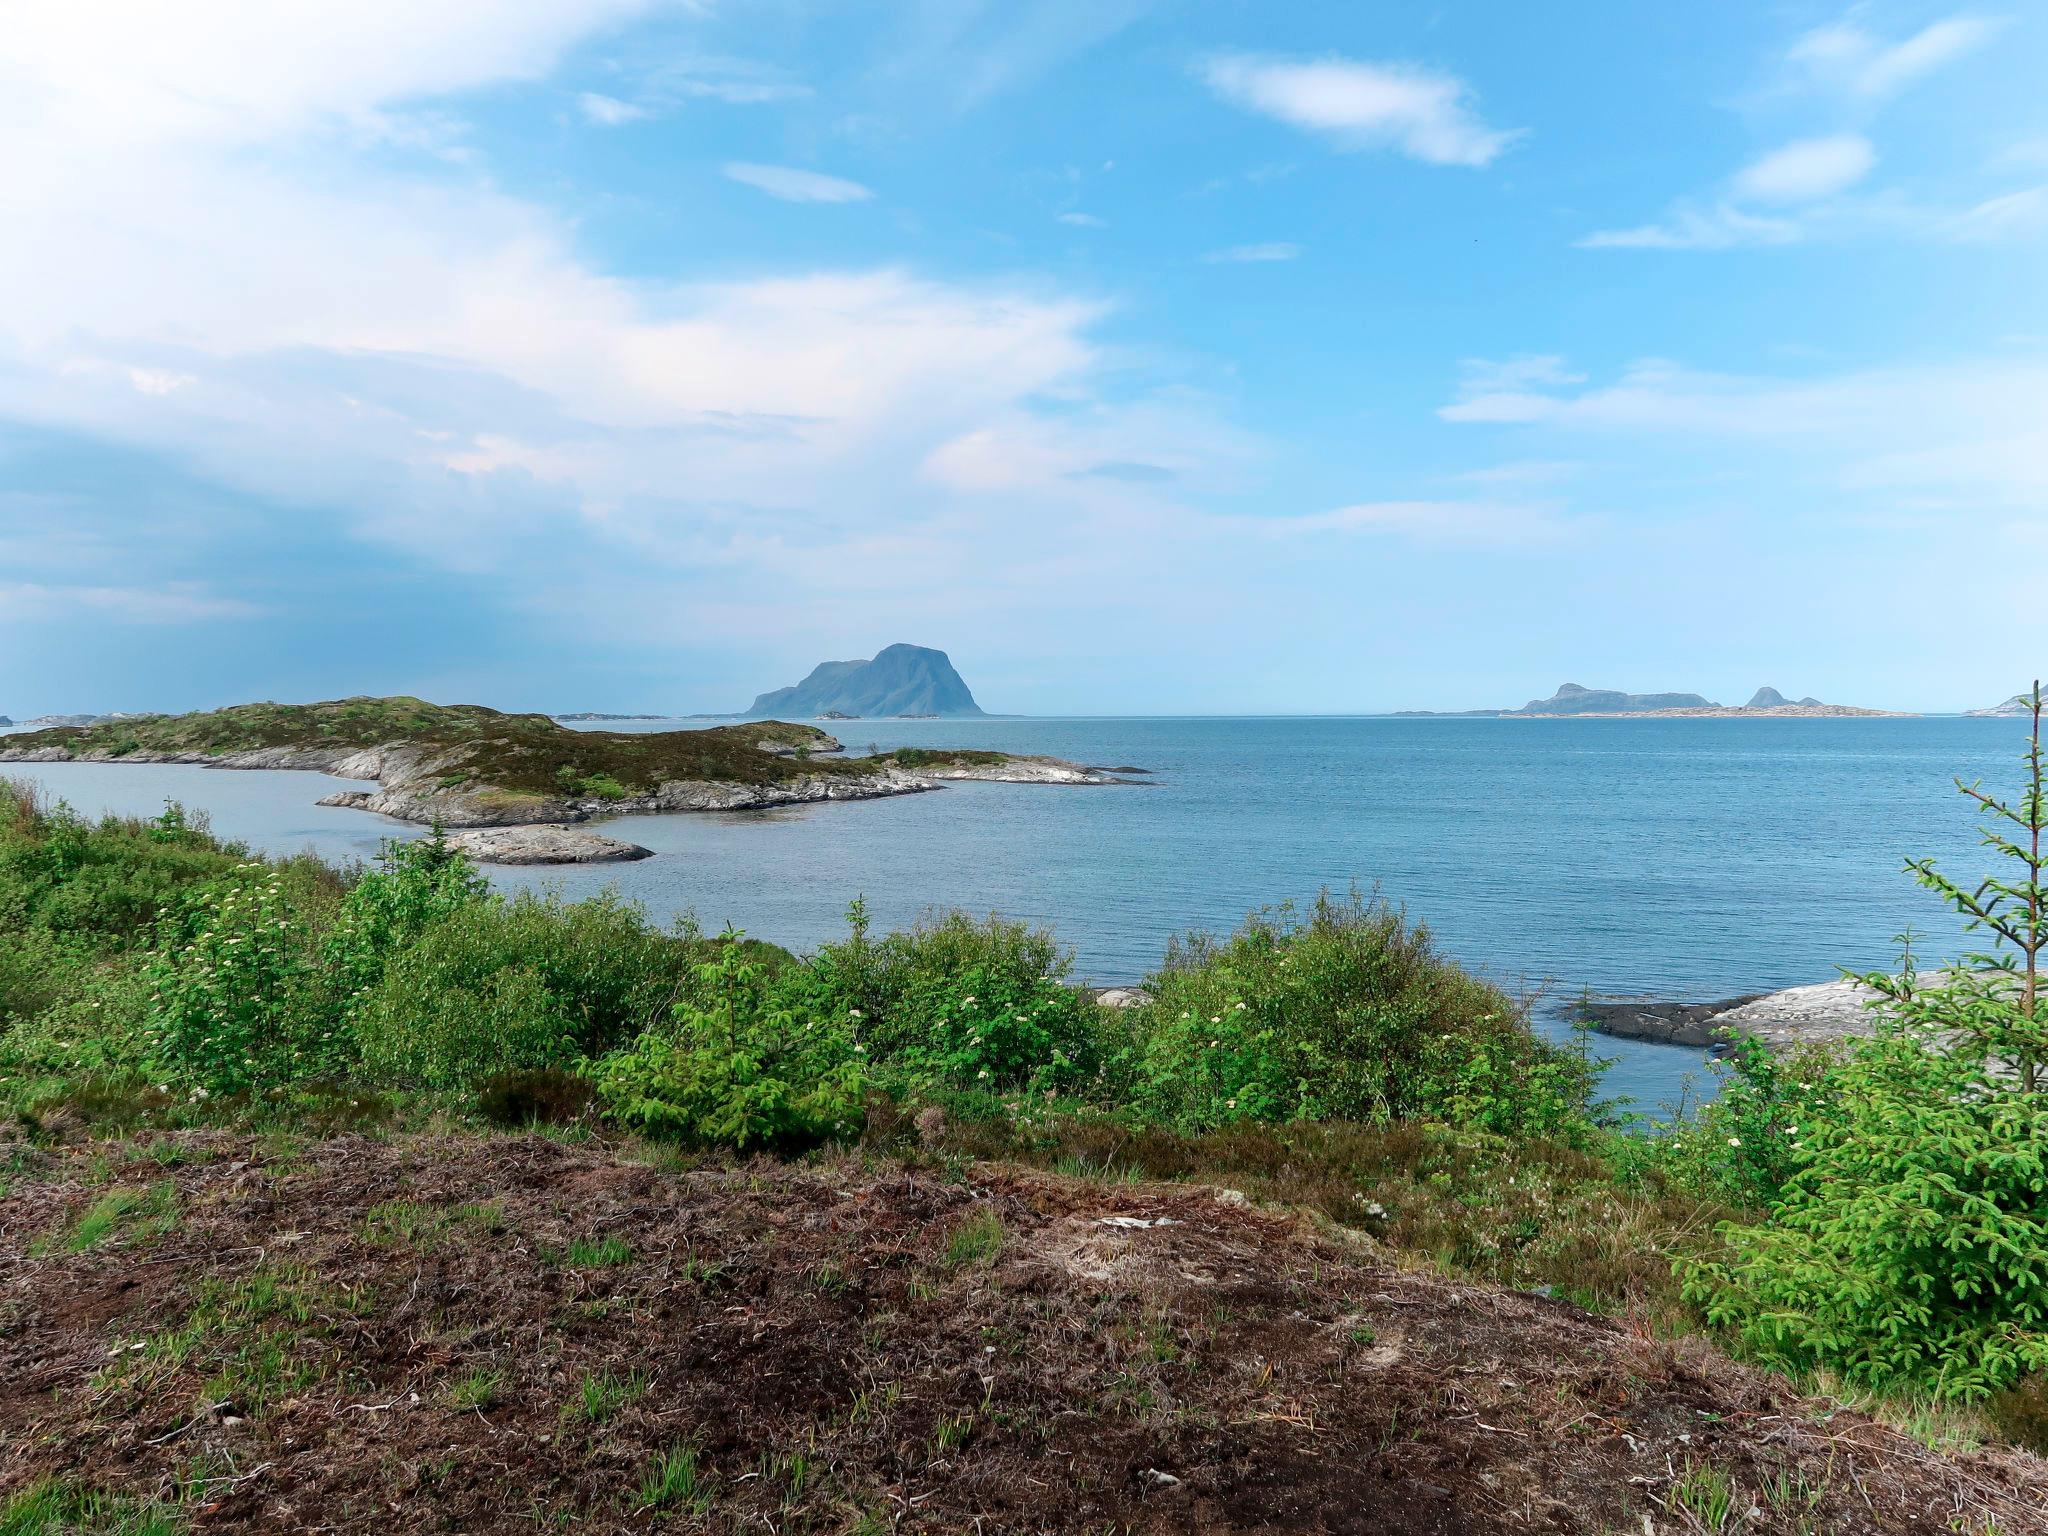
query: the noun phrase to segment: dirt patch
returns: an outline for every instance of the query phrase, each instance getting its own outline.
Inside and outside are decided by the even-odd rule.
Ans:
[[[1323,1532],[2015,1532],[2048,1529],[2048,1467],[2018,1452],[1946,1459],[1860,1416],[1834,1412],[1699,1345],[1641,1337],[1563,1303],[1401,1271],[1286,1218],[1187,1187],[1106,1185],[979,1166],[964,1183],[898,1164],[652,1168],[547,1138],[335,1140],[286,1155],[219,1135],[190,1138],[188,1163],[65,1149],[13,1178],[0,1220],[0,1492],[46,1482],[177,1504],[196,1530],[588,1530]],[[174,1226],[119,1226],[80,1252],[65,1245],[110,1189],[175,1185]]]

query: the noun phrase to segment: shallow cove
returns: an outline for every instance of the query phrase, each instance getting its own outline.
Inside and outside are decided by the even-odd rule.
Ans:
[[[1970,875],[1985,863],[1951,776],[2010,782],[2023,732],[2017,720],[1911,719],[1608,720],[1202,719],[834,721],[849,750],[940,745],[1035,753],[1153,769],[1150,786],[1069,788],[958,782],[930,795],[762,812],[639,817],[589,825],[657,850],[638,865],[491,871],[500,888],[556,887],[575,897],[613,886],[664,918],[680,911],[802,949],[842,933],[846,902],[864,892],[878,928],[906,925],[929,908],[955,906],[1051,923],[1077,952],[1077,973],[1100,982],[1133,980],[1157,964],[1168,935],[1192,927],[1229,929],[1249,907],[1329,887],[1378,886],[1428,922],[1449,954],[1512,985],[1548,983],[1558,1005],[1582,989],[1697,1001],[1830,979],[1836,965],[1879,966],[1893,958],[1892,935],[1913,924],[1930,960],[1956,947],[1945,913],[1898,871],[1907,854],[1929,854]],[[366,859],[383,838],[422,830],[311,802],[346,783],[321,774],[55,763],[4,767],[87,810],[153,815],[168,797],[211,812],[216,829],[267,851]],[[1649,1106],[1671,1097],[1699,1051],[1601,1038],[1598,1053],[1621,1058],[1608,1086]],[[650,721],[608,728],[672,729],[681,722]]]

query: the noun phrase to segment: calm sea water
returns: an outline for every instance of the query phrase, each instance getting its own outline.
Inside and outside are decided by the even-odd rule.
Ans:
[[[685,912],[802,950],[841,933],[846,903],[863,894],[879,928],[907,925],[932,909],[963,908],[1051,924],[1075,952],[1077,974],[1099,982],[1137,980],[1157,963],[1169,935],[1192,928],[1227,931],[1251,908],[1353,886],[1379,891],[1428,923],[1450,955],[1513,986],[1548,989],[1539,1017],[1582,991],[1699,1001],[1833,978],[1836,966],[1883,966],[1902,928],[1923,930],[1928,954],[1951,952],[1958,936],[1943,910],[1899,872],[1905,856],[1929,854],[1972,874],[1987,864],[1953,775],[2005,784],[2015,777],[2023,727],[2013,720],[1410,720],[1375,718],[850,721],[833,727],[852,751],[919,744],[982,747],[1152,768],[1154,782],[1134,788],[957,784],[930,795],[762,812],[629,818],[613,830],[661,855],[635,865],[491,872],[503,888],[551,885],[575,897],[613,885],[663,918]],[[84,810],[153,814],[167,797],[210,811],[215,830],[274,854],[310,848],[331,860],[372,857],[381,838],[418,830],[311,803],[342,783],[307,773],[226,772],[169,765],[7,765]],[[1648,1107],[1669,1099],[1701,1056],[1685,1049],[1601,1041],[1602,1052],[1621,1057],[1608,1086]]]

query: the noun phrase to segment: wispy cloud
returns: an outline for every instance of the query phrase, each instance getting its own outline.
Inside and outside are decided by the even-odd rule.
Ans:
[[[587,120],[603,126],[618,126],[650,117],[652,113],[648,107],[596,92],[583,92],[577,98],[578,107]]]
[[[1302,61],[1247,55],[1228,55],[1210,60],[1202,70],[1210,87],[1232,104],[1324,136],[1346,150],[1391,149],[1427,163],[1475,167],[1489,164],[1525,131],[1489,128],[1474,110],[1471,87],[1457,77],[1413,65],[1336,58]]]
[[[1055,215],[1057,222],[1073,227],[1097,229],[1107,227],[1107,220],[1090,213],[1075,211],[1066,211]]]
[[[239,599],[215,596],[196,584],[174,583],[156,587],[122,586],[56,585],[0,582],[0,618],[19,620],[49,620],[83,612],[102,622],[142,625],[176,625],[212,620],[257,617],[266,611],[259,606]]]
[[[1723,463],[1728,440],[1780,447],[1796,470],[1774,465],[1770,472],[1950,509],[2004,507],[2040,521],[2043,494],[2048,494],[2048,428],[2035,403],[2048,393],[2048,359],[1990,358],[1792,378],[1710,373],[1656,358],[1636,362],[1609,383],[1593,385],[1560,369],[1548,385],[1534,382],[1511,360],[1502,381],[1523,386],[1488,391],[1486,373],[1469,374],[1456,400],[1438,409],[1444,421],[1539,428],[1557,433],[1627,437],[1647,443],[1700,441]]]
[[[1793,141],[1752,161],[1733,176],[1729,187],[1736,197],[1771,204],[1800,204],[1837,194],[1867,176],[1876,164],[1877,154],[1868,140],[1857,134],[1841,134]]]
[[[723,174],[730,180],[753,187],[777,199],[790,202],[838,204],[869,200],[874,195],[869,188],[851,180],[798,168],[743,162],[730,162],[723,167]]]
[[[1244,264],[1273,263],[1293,261],[1302,255],[1302,248],[1297,244],[1286,242],[1267,242],[1234,246],[1210,252],[1203,257],[1205,262],[1219,264],[1235,263]]]
[[[1795,74],[1816,85],[1862,99],[1880,99],[1895,95],[1920,79],[1984,46],[2003,25],[2002,19],[1962,13],[1939,20],[1906,37],[1888,41],[1861,25],[1852,14],[1843,20],[1808,31],[1795,40],[1786,53],[1786,63]]]

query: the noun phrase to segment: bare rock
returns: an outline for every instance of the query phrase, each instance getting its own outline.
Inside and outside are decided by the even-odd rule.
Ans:
[[[447,838],[450,847],[476,863],[511,865],[558,865],[632,861],[652,857],[652,850],[574,827],[544,824],[497,827],[479,827],[458,832]]]
[[[1102,1006],[1119,1009],[1147,1006],[1154,1001],[1153,995],[1143,988],[1127,986],[1119,986],[1092,990],[1090,994],[1095,1002]]]

